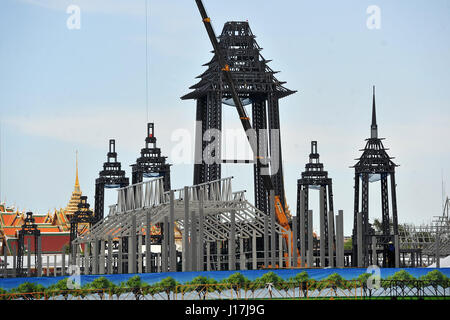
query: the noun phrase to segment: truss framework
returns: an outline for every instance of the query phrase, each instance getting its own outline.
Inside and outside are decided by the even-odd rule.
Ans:
[[[189,208],[199,208],[199,192],[202,191],[204,195],[203,204],[203,210],[205,218],[204,227],[204,242],[226,241],[234,234],[242,238],[251,238],[255,233],[257,237],[262,237],[264,232],[264,217],[267,215],[245,200],[244,191],[232,192],[231,183],[231,177],[188,187],[189,200]],[[162,223],[165,218],[169,218],[170,210],[169,196],[170,192],[164,192],[163,178],[161,177],[118,189],[118,204],[110,206],[109,215],[93,226],[89,232],[78,237],[73,243],[78,244],[98,240],[106,240],[110,237],[125,237],[133,235],[144,235],[146,230],[146,220],[147,212],[150,213],[152,224]],[[174,217],[176,223],[180,228],[184,233],[184,222],[185,202],[184,195],[185,189],[174,189]],[[281,234],[288,232],[275,221],[275,234]],[[231,212],[235,213],[235,230],[231,228]],[[136,228],[132,228],[132,216],[136,216]]]

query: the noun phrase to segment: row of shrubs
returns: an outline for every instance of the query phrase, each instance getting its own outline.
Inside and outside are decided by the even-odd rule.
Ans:
[[[250,280],[238,272],[221,281],[203,276],[199,276],[177,288],[181,284],[170,276],[154,284],[149,284],[141,280],[140,276],[136,275],[117,285],[113,283],[104,277],[100,277],[76,290],[71,290],[68,286],[67,278],[47,287],[27,281],[8,291],[0,288],[0,299],[8,299],[10,295],[20,296],[26,299],[39,299],[51,296],[60,295],[67,299],[69,295],[81,297],[96,293],[101,296],[107,293],[119,297],[124,294],[132,293],[138,301],[142,296],[162,294],[169,299],[174,292],[183,293],[196,291],[201,299],[207,292],[218,291],[223,291],[231,289],[239,293],[241,289],[254,292],[259,289],[268,287],[287,291],[293,288],[300,288],[304,290],[319,290],[329,287],[334,289],[341,288],[366,287],[371,274],[365,273],[352,280],[346,280],[341,275],[334,273],[319,281],[310,278],[307,272],[303,271],[295,276],[285,280],[273,272],[269,272],[254,280]],[[406,271],[401,270],[381,281],[380,286],[386,288],[394,285],[404,288],[421,286],[425,287],[450,288],[450,279],[438,270],[434,270],[423,276],[416,278]]]

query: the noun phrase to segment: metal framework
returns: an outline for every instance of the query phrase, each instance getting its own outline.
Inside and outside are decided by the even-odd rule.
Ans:
[[[353,267],[357,265],[358,257],[358,246],[361,246],[362,258],[362,265],[368,265],[369,261],[369,248],[375,247],[372,244],[373,239],[377,239],[375,245],[377,252],[382,252],[382,267],[394,267],[395,261],[393,246],[395,238],[398,233],[397,203],[396,196],[395,169],[397,166],[388,155],[382,142],[383,138],[378,138],[378,134],[376,118],[375,97],[375,87],[373,87],[372,119],[371,130],[371,136],[367,141],[366,145],[361,156],[353,167],[355,170],[354,185],[354,216],[352,260]],[[376,234],[369,222],[369,182],[372,182],[381,180],[382,222],[382,233]],[[362,214],[362,243],[358,243],[357,234],[358,214]],[[390,187],[392,210],[392,228],[390,222],[388,183],[388,177],[390,177]],[[373,264],[378,263],[375,260]]]
[[[109,151],[107,154],[107,161],[103,165],[103,170],[99,172],[99,178],[96,179],[95,190],[95,200],[94,221],[97,222],[103,219],[104,215],[104,188],[122,188],[129,185],[129,179],[125,175],[125,171],[121,170],[121,163],[117,161],[117,154],[115,150],[115,140],[111,139],[109,142]]]
[[[303,232],[297,233],[300,235],[305,235],[304,244],[305,242],[305,248],[311,249],[308,244],[307,233],[308,228],[309,194],[309,189],[318,189],[322,188],[323,192],[320,193],[322,197],[319,201],[323,207],[323,225],[319,225],[323,233],[324,239],[320,239],[320,241],[324,241],[324,248],[327,253],[329,250],[329,236],[334,238],[333,234],[329,235],[328,220],[328,212],[333,210],[333,202],[332,179],[328,177],[328,172],[324,170],[324,166],[320,161],[320,156],[317,150],[317,141],[311,141],[311,152],[309,156],[309,162],[305,166],[305,171],[301,173],[301,179],[298,179],[297,184],[297,210],[298,216],[303,215],[304,219],[304,224],[302,227],[299,223],[298,229],[303,228]]]
[[[35,265],[37,268],[40,257],[39,253],[39,239],[41,234],[36,225],[33,216],[33,212],[27,212],[26,217],[22,226],[21,230],[19,230],[18,242],[17,259],[17,275],[20,277],[26,275],[23,265],[23,258],[25,251],[25,236],[32,236],[34,241],[35,255],[34,254],[35,261]],[[31,252],[31,247],[28,247],[28,252]]]
[[[118,201],[116,205],[110,206],[110,211],[107,217],[95,225],[86,233],[74,240],[73,244],[94,243],[111,239],[121,239],[138,238],[145,235],[148,229],[147,221],[151,220],[151,225],[161,224],[166,225],[171,216],[171,208],[170,194],[174,193],[173,206],[173,221],[179,227],[182,234],[190,240],[190,246],[200,246],[199,252],[207,255],[206,247],[213,248],[219,243],[223,243],[223,250],[217,255],[229,256],[230,245],[224,245],[231,239],[254,239],[266,236],[273,237],[278,237],[288,232],[275,221],[273,227],[267,228],[267,215],[248,202],[244,195],[245,191],[232,192],[231,177],[166,192],[164,190],[163,176],[150,180],[118,189]],[[186,206],[192,210],[202,209],[202,228],[198,219],[194,221],[191,215],[188,219],[189,227],[186,231]],[[167,245],[168,229],[162,228],[162,237],[167,240],[161,241],[162,246]],[[210,261],[210,269],[217,269],[218,256]],[[197,267],[203,270],[203,264]],[[243,258],[245,253],[240,251]],[[205,259],[205,266],[209,268]],[[283,255],[279,253],[280,260]],[[239,250],[245,250],[242,246]],[[201,200],[199,194],[203,195]]]
[[[403,265],[418,266],[429,265],[434,262],[436,263],[440,257],[450,256],[450,220],[449,215],[450,199],[447,197],[442,216],[435,216],[431,223],[418,226],[410,224],[405,224],[399,225],[399,230],[400,244],[403,261]]]
[[[74,213],[70,219],[70,251],[73,255],[76,253],[72,246],[72,242],[78,237],[79,233],[79,224],[88,224],[90,228],[95,221],[94,212],[88,208],[91,206],[87,202],[87,196],[81,196],[78,205],[78,210]]]
[[[148,178],[159,177],[164,177],[164,190],[166,191],[170,190],[171,183],[170,178],[170,164],[166,163],[166,158],[168,157],[161,156],[161,149],[156,147],[156,141],[157,141],[154,130],[154,123],[147,123],[147,135],[145,141],[145,148],[141,149],[141,156],[136,160],[136,164],[131,165],[132,169],[132,184],[142,182],[144,177]]]
[[[180,98],[184,100],[193,99],[197,101],[196,121],[201,124],[196,132],[196,140],[198,144],[195,151],[194,180],[194,185],[221,179],[221,163],[238,162],[222,160],[220,135],[211,135],[211,129],[222,130],[222,103],[237,108],[248,105],[252,106],[252,127],[244,110],[238,110],[244,129],[255,129],[257,147],[254,150],[254,185],[255,205],[262,212],[269,213],[269,195],[260,170],[268,166],[268,160],[277,158],[279,163],[278,170],[271,172],[271,182],[276,196],[280,198],[284,210],[285,202],[282,162],[280,143],[280,135],[275,135],[275,131],[279,133],[280,126],[279,111],[279,99],[296,92],[283,87],[284,82],[279,81],[273,76],[276,72],[267,66],[268,61],[260,53],[261,49],[257,43],[248,22],[235,21],[226,23],[219,38],[218,47],[220,55],[215,54],[211,61],[204,65],[209,68],[198,77],[200,81],[189,88],[194,90]],[[206,163],[202,156],[204,150],[215,159],[214,163]],[[235,89],[242,106],[236,106],[232,92]],[[224,78],[231,76],[234,88],[230,89],[229,80]],[[215,38],[212,29],[207,29],[210,37]],[[209,27],[209,18],[205,18],[204,24]],[[227,72],[223,72],[222,64],[224,64]],[[221,63],[222,56],[225,61]]]

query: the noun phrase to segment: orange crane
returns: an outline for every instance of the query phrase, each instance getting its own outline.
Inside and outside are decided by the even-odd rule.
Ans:
[[[227,83],[235,106],[237,110],[243,127],[245,131],[252,129],[251,123],[236,90],[229,66],[226,62],[219,49],[217,38],[211,24],[211,19],[207,14],[204,6],[202,0],[195,0],[211,43],[212,45],[223,76]],[[284,233],[282,235],[287,247],[293,248],[293,239],[292,232],[287,215],[284,210],[280,200],[279,195],[275,195],[275,211],[278,222],[289,234]],[[266,190],[273,190],[273,185],[269,175],[261,175]],[[254,141],[247,135],[251,147],[254,155],[257,155],[257,147]],[[297,248],[297,263],[300,264],[300,253]],[[288,253],[285,253],[284,257],[288,257]],[[255,158],[259,161],[258,157]],[[291,239],[289,244],[289,238]]]

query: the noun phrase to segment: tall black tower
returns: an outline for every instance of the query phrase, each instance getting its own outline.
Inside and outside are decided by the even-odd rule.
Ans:
[[[94,223],[95,223],[103,219],[104,215],[104,188],[121,188],[129,185],[129,179],[125,175],[125,171],[121,170],[121,163],[117,161],[117,154],[115,150],[115,140],[111,139],[109,142],[109,151],[107,154],[107,161],[103,165],[103,170],[99,172],[99,178],[96,179],[95,190],[95,200]]]
[[[388,155],[382,142],[383,138],[378,138],[378,131],[376,118],[375,95],[375,87],[373,87],[372,121],[370,138],[366,140],[366,144],[363,153],[354,166],[355,171],[354,184],[354,216],[353,239],[353,248],[352,265],[357,266],[357,248],[361,244],[363,255],[362,260],[364,265],[368,265],[369,261],[369,248],[371,247],[373,236],[376,236],[377,246],[382,248],[382,253],[383,257],[382,264],[383,267],[394,267],[395,263],[391,250],[395,235],[398,235],[398,227],[397,208],[395,174],[395,168],[397,166]],[[372,182],[381,180],[382,227],[382,234],[375,234],[374,230],[369,223],[369,182]],[[357,214],[362,213],[362,244],[357,243]],[[389,203],[388,177],[390,177],[392,209],[392,229],[390,225]]]
[[[70,244],[69,248],[71,253],[74,254],[72,246],[72,242],[78,237],[79,233],[79,224],[88,224],[90,228],[92,224],[95,220],[94,213],[89,209],[90,205],[87,202],[87,196],[81,196],[78,205],[78,211],[74,212],[70,220]]]
[[[304,234],[305,236],[304,242],[309,251],[314,248],[309,247],[307,236],[308,225],[309,195],[309,188],[318,188],[323,187],[325,192],[323,194],[324,198],[318,200],[323,202],[324,208],[324,226],[320,226],[325,229],[325,250],[328,251],[328,241],[329,237],[328,230],[328,212],[333,210],[333,202],[332,179],[328,177],[328,172],[324,170],[324,166],[320,161],[320,156],[317,150],[317,141],[311,141],[311,152],[309,156],[309,162],[305,166],[305,171],[301,173],[301,179],[298,179],[297,184],[297,213],[298,215],[302,214],[304,216],[305,226],[299,226],[299,228],[304,228],[303,232],[298,234]],[[301,190],[304,190],[304,212],[301,212]]]
[[[34,256],[35,260],[35,266],[37,269],[38,265],[38,249],[39,251],[38,244],[39,238],[41,235],[40,231],[35,223],[32,212],[26,212],[26,218],[24,219],[24,223],[19,231],[18,241],[17,264],[17,276],[21,277],[25,276],[25,271],[23,265],[23,257],[25,253],[25,236],[32,236],[34,241],[34,246],[35,252]],[[30,253],[32,249],[30,242],[30,247],[27,248]]]
[[[131,165],[132,169],[132,184],[142,182],[144,177],[163,177],[164,191],[169,191],[171,187],[170,176],[170,164],[166,163],[166,158],[168,157],[161,156],[161,149],[156,147],[156,142],[157,140],[154,133],[154,123],[147,123],[147,135],[145,141],[145,147],[141,151],[141,156],[136,160],[136,164]]]
[[[279,166],[271,174],[272,183],[274,188],[275,196],[279,196],[282,204],[285,209],[285,201],[280,136],[272,135],[272,130],[280,130],[279,107],[279,100],[295,92],[283,87],[284,82],[278,81],[274,76],[275,72],[266,64],[271,60],[264,59],[261,54],[261,49],[257,43],[248,22],[226,22],[219,38],[219,47],[233,78],[237,92],[244,106],[252,105],[252,126],[255,130],[258,148],[254,164],[254,182],[255,206],[264,212],[268,213],[268,191],[264,186],[260,170],[266,166],[265,159],[277,159]],[[227,82],[223,78],[216,56],[214,56],[211,61],[204,65],[209,68],[199,76],[200,82],[190,87],[193,91],[180,98],[184,100],[193,99],[197,100],[196,119],[197,123],[195,156],[194,175],[194,184],[221,179],[221,163],[225,162],[221,157],[220,145],[221,146],[220,136],[215,138],[209,134],[209,129],[222,130],[222,103],[234,107],[234,105]],[[217,160],[212,163],[206,163],[202,156],[205,149]],[[278,141],[270,141],[274,138]]]

